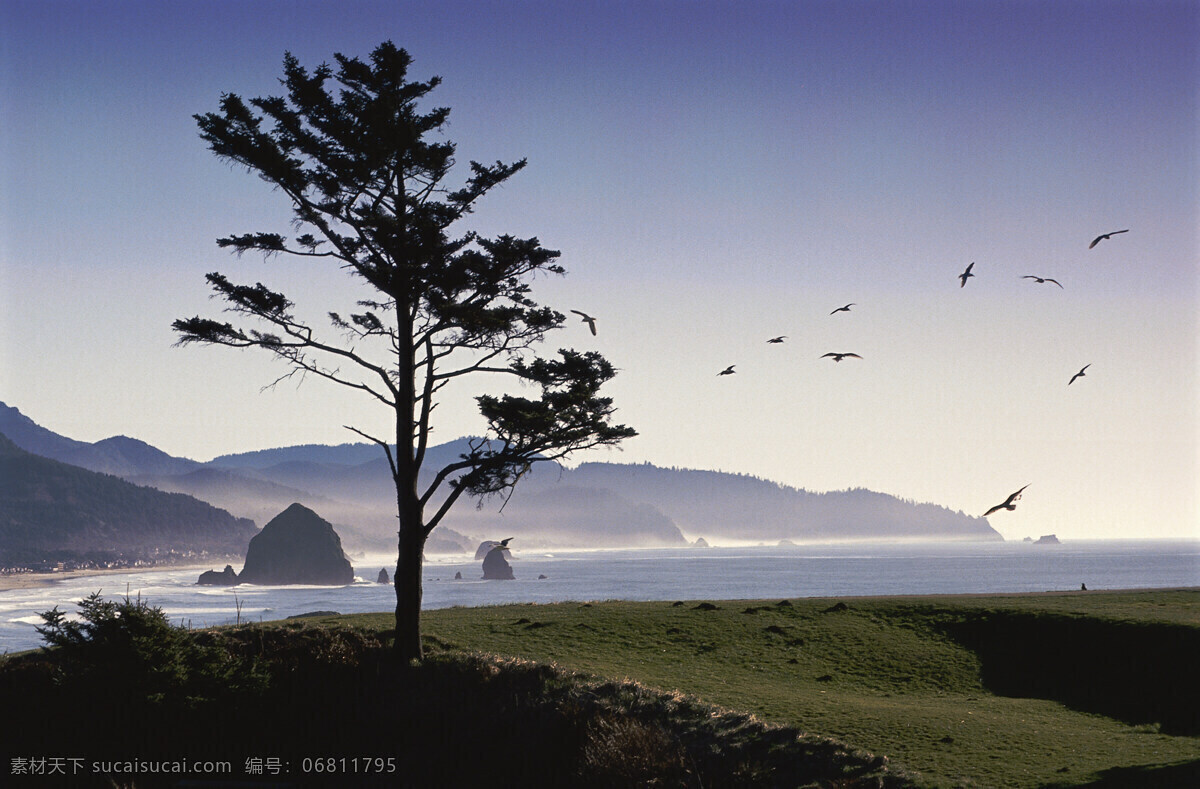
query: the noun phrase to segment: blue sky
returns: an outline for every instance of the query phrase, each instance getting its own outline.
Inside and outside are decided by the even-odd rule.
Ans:
[[[1007,538],[1055,532],[1062,537],[1197,536],[1198,126],[1200,7],[1186,2],[440,2],[0,2],[0,210],[0,398],[53,430],[87,441],[124,433],[193,459],[278,445],[351,441],[342,424],[385,425],[387,416],[319,380],[260,391],[284,371],[258,355],[172,346],[171,320],[215,311],[202,277],[210,270],[275,286],[318,315],[358,297],[341,274],[310,265],[227,256],[212,241],[233,232],[287,230],[288,207],[259,180],[215,159],[198,138],[192,114],[214,110],[222,92],[276,94],[285,49],[310,66],[392,40],[414,55],[413,78],[443,77],[432,103],[452,107],[448,137],[458,143],[460,161],[529,158],[529,166],[482,205],[471,222],[480,232],[535,236],[562,253],[569,276],[537,283],[544,302],[598,316],[599,337],[572,323],[550,343],[602,350],[622,371],[611,387],[622,418],[642,434],[604,459],[740,471],[819,491],[863,486],[978,514],[1029,482],[1021,507],[990,519]],[[441,407],[437,436],[446,440],[480,429],[466,388]],[[1095,234],[1127,227],[1128,233],[1086,249]],[[819,359],[827,351],[857,351],[863,360]],[[960,289],[957,275],[974,260],[976,276]],[[1025,275],[1056,277],[1064,288],[1036,284]],[[1065,383],[1085,363],[1088,377]]]

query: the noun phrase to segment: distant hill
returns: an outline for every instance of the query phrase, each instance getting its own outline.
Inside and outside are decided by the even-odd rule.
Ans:
[[[303,463],[356,465],[384,458],[382,446],[366,443],[347,443],[335,446],[325,445],[302,445],[223,455],[213,459],[208,465],[230,468],[246,468],[261,469],[285,463]]]
[[[684,535],[715,541],[939,540],[1002,540],[985,519],[864,489],[816,493],[745,475],[638,464],[586,463],[574,469],[548,462],[535,464],[509,499],[496,497],[477,508],[468,501],[460,501],[430,538],[429,552],[470,550],[482,540],[518,536],[526,548],[643,547],[686,544]],[[375,550],[395,547],[395,491],[383,450],[376,444],[304,445],[222,456],[207,464],[172,457],[134,439],[116,438],[90,444],[73,441],[41,428],[12,408],[0,405],[0,433],[8,424],[23,438],[14,442],[39,455],[33,444],[55,458],[85,456],[96,466],[125,469],[114,473],[167,491],[183,492],[262,523],[294,502],[304,503],[336,526],[349,550]],[[428,448],[425,479],[469,449],[466,438]],[[430,512],[441,502],[437,498],[429,503]]]
[[[0,402],[0,432],[8,438],[17,446],[31,453],[55,459],[63,455],[84,450],[92,445],[62,436],[39,425],[15,408]]]
[[[657,547],[683,545],[686,540],[669,517],[651,503],[634,503],[623,496],[622,491],[556,484],[567,471],[556,463],[537,464],[501,512],[502,498],[496,498],[477,508],[467,501],[460,502],[430,539],[452,531],[475,536],[466,540],[472,551],[482,539],[496,539],[499,532],[519,537],[525,547]],[[261,467],[242,466],[239,470],[288,488],[306,490],[329,501],[353,502],[360,511],[359,518],[340,513],[334,504],[332,520],[341,523],[372,521],[360,513],[369,509],[380,514],[389,528],[388,541],[394,542],[395,490],[385,456],[377,445],[361,444],[327,448],[297,447],[298,452],[272,451],[254,454],[265,463],[287,457],[292,459]],[[469,449],[467,439],[461,439],[429,449],[422,481],[428,484],[436,469],[455,460]],[[353,465],[336,461],[362,458],[362,450],[372,450],[373,460]],[[430,506],[434,507],[442,500],[436,497]],[[251,459],[241,456],[239,463]]]
[[[617,489],[629,501],[651,503],[670,514],[683,530],[694,535],[745,540],[845,540],[936,539],[1003,540],[985,519],[932,504],[916,503],[865,489],[816,493],[745,475],[684,469],[669,469],[647,464],[629,465],[587,462],[567,474],[572,485]]]
[[[327,511],[331,504],[329,499],[311,492],[283,485],[249,474],[223,468],[201,467],[196,470],[178,475],[150,475],[131,477],[129,481],[167,492],[182,493],[209,503],[217,507],[264,524],[294,503],[300,503],[319,511]]]
[[[239,518],[189,496],[141,487],[109,475],[94,472],[27,452],[0,434],[0,566],[24,565],[50,557],[60,561],[94,558],[156,558],[242,554],[256,529],[252,521]]]
[[[368,443],[347,443],[334,446],[324,445],[302,445],[262,450],[245,453],[220,456],[210,461],[208,465],[238,469],[252,469],[262,472],[269,472],[272,479],[291,479],[288,474],[303,474],[308,469],[347,467],[361,467],[374,463],[381,472],[387,469],[386,455],[380,445]],[[440,467],[459,459],[460,455],[469,451],[469,439],[460,438],[453,441],[429,447],[426,452],[425,467]]]
[[[451,512],[446,521],[455,529],[487,539],[519,538],[515,545],[526,548],[569,547],[583,548],[672,547],[687,545],[686,540],[670,516],[652,504],[632,502],[615,490],[554,483],[538,484],[539,470],[535,468],[521,482],[501,512],[502,499],[495,499],[476,509],[468,501]],[[540,469],[542,479],[552,475],[552,469]]]
[[[17,446],[30,453],[93,471],[120,476],[183,474],[198,468],[202,465],[192,460],[173,457],[140,440],[119,436],[92,443],[77,441],[60,435],[38,425],[15,408],[0,402],[0,433],[7,437]]]

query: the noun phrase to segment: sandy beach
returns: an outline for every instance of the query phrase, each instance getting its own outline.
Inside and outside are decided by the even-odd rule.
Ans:
[[[211,569],[219,570],[225,565],[215,566],[209,564],[195,565],[162,565],[150,567],[133,567],[106,569],[90,569],[35,573],[0,574],[0,593],[13,590],[50,586],[65,580],[87,577],[171,570],[183,570],[194,569],[198,574]]]

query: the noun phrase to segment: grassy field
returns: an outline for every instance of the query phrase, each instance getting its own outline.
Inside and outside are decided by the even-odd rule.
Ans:
[[[932,787],[1200,786],[1200,684],[1195,677],[1200,651],[1200,590],[1010,596],[825,599],[527,605],[427,611],[423,627],[431,649],[479,651],[518,657],[685,694],[889,757]],[[391,625],[390,614],[368,614],[330,618],[327,623],[385,632]]]

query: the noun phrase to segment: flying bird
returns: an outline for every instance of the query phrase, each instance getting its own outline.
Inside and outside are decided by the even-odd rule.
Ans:
[[[572,309],[571,312],[579,315],[584,323],[587,323],[594,337],[597,333],[596,324],[596,319],[580,311]]]
[[[849,312],[851,306],[855,306],[855,303],[850,303],[831,311],[830,315],[843,311]]]
[[[735,374],[735,370],[734,369],[735,365],[731,365],[725,369],[717,374],[719,376]]]
[[[493,540],[486,540],[481,543],[476,552],[475,559],[478,560],[486,557],[487,554],[496,551],[509,551],[508,544],[513,538],[510,537],[498,542]]]
[[[1113,231],[1108,233],[1102,234],[1098,236],[1090,243],[1088,248],[1091,249],[1095,247],[1100,241],[1111,239],[1112,236],[1117,234],[1129,232],[1128,228],[1123,230]]]
[[[768,340],[767,343],[770,344],[776,344],[783,343],[787,336],[785,335],[781,335]]]
[[[959,277],[961,281],[960,288],[965,286],[967,279],[974,276],[971,272],[973,267],[976,264],[972,261],[965,270]]]
[[[1072,376],[1068,383],[1068,385],[1072,384],[1077,378],[1082,377],[1086,377],[1084,371],[1090,366],[1090,362],[1089,364],[1084,366],[1079,372]]]
[[[1034,279],[1038,284],[1043,284],[1047,282],[1053,283],[1057,285],[1061,288],[1064,287],[1056,280],[1051,278],[1047,278],[1039,277],[1032,275],[1026,275],[1020,278]]]
[[[994,506],[984,513],[983,518],[1001,509],[1012,511],[1016,508],[1015,502],[1020,499],[1022,493],[1028,486],[1028,484],[1017,491],[1013,493],[1001,504]]]
[[[830,352],[819,358],[833,357],[834,362],[839,362],[848,357],[863,359],[860,355],[853,353],[838,353]]]

